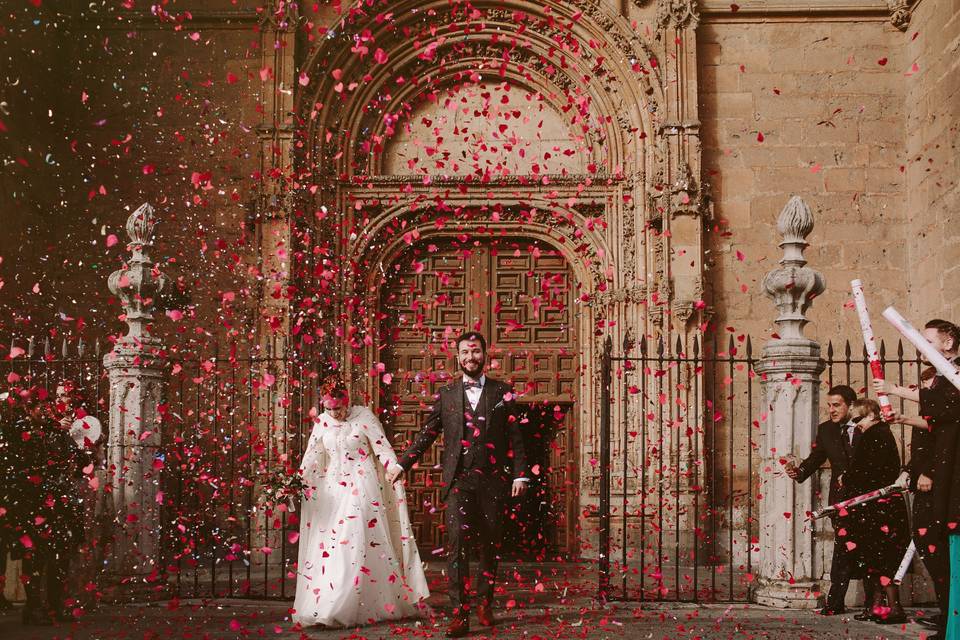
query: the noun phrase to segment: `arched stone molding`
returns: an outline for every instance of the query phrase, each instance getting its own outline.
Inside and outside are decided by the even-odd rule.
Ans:
[[[303,67],[316,85],[299,97],[299,112],[308,118],[302,159],[316,168],[321,175],[346,177],[351,175],[356,152],[358,125],[364,121],[362,113],[374,96],[385,91],[392,97],[376,107],[379,112],[394,113],[390,107],[431,86],[430,79],[442,81],[454,73],[419,59],[420,52],[433,48],[435,60],[456,46],[480,47],[489,55],[497,53],[492,41],[512,43],[525,60],[533,60],[530,69],[542,76],[543,85],[562,93],[564,84],[574,88],[583,87],[595,101],[620,105],[605,108],[601,115],[610,117],[608,138],[623,147],[638,144],[641,132],[650,137],[656,130],[655,116],[665,99],[653,48],[630,29],[623,17],[609,13],[605,5],[589,0],[535,3],[519,1],[508,4],[488,1],[473,4],[490,18],[484,29],[452,38],[443,26],[451,16],[448,4],[440,0],[426,3],[408,0],[391,7],[394,18],[387,24],[356,24],[353,31],[369,28],[376,47],[384,49],[389,62],[381,65],[372,64],[351,51],[352,44],[346,31],[330,38],[307,58]],[[568,57],[575,74],[555,64],[556,77],[547,77],[537,56],[547,57],[565,38],[584,44],[578,54]],[[394,35],[432,12],[431,24],[437,27],[433,35],[422,39],[420,50],[413,50],[406,36]],[[542,32],[522,28],[511,18],[514,10],[554,22]],[[592,42],[612,47],[609,55],[595,54],[586,43]],[[347,90],[355,82],[359,91],[342,100],[336,87]],[[390,84],[399,74],[410,79],[406,87]],[[512,59],[506,70],[511,74],[516,63]],[[492,56],[485,61],[499,63],[498,58]],[[337,132],[327,140],[327,132]]]

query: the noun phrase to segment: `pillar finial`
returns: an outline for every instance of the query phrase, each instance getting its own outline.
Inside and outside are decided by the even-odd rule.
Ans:
[[[781,341],[806,341],[802,331],[809,321],[805,314],[815,298],[825,290],[826,284],[823,274],[808,266],[803,252],[809,244],[806,239],[814,227],[814,219],[809,206],[798,196],[793,196],[780,213],[777,222],[777,229],[783,238],[779,245],[783,250],[783,256],[779,262],[780,266],[767,274],[762,283],[763,292],[771,298],[780,313],[775,320]]]

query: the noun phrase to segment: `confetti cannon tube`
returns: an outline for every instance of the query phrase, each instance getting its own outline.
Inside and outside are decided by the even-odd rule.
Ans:
[[[881,314],[906,338],[925,356],[927,360],[936,370],[956,387],[960,390],[960,374],[952,364],[944,357],[900,314],[891,305]]]
[[[894,577],[893,582],[898,585],[901,584],[911,564],[916,552],[916,547],[914,541],[911,541],[906,550],[900,565]]]
[[[894,494],[908,490],[900,484],[893,484],[828,506],[816,511],[812,512],[811,519],[819,519],[831,514]]]
[[[859,279],[851,280],[851,287],[855,304],[859,319],[865,345],[869,359],[873,379],[883,381],[885,376],[879,356],[870,319],[865,300],[862,283]],[[888,421],[894,416],[894,410],[886,393],[878,393],[878,400],[884,419]]]

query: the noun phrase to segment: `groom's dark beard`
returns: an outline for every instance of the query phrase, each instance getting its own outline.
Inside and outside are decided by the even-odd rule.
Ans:
[[[485,358],[479,362],[476,374],[473,374],[467,371],[467,370],[462,364],[460,365],[461,371],[464,375],[473,380],[479,381],[483,374],[485,363]]]

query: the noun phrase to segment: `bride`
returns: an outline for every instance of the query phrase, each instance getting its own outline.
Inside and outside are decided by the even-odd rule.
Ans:
[[[348,391],[341,381],[334,379],[324,384],[323,402],[324,412],[317,418],[300,468],[307,490],[302,505],[299,542],[298,573],[293,621],[305,625],[351,626],[412,616],[422,610],[429,593],[418,550],[412,533],[403,485],[386,481],[385,470],[397,466],[397,458],[377,418],[365,407],[350,405]]]

